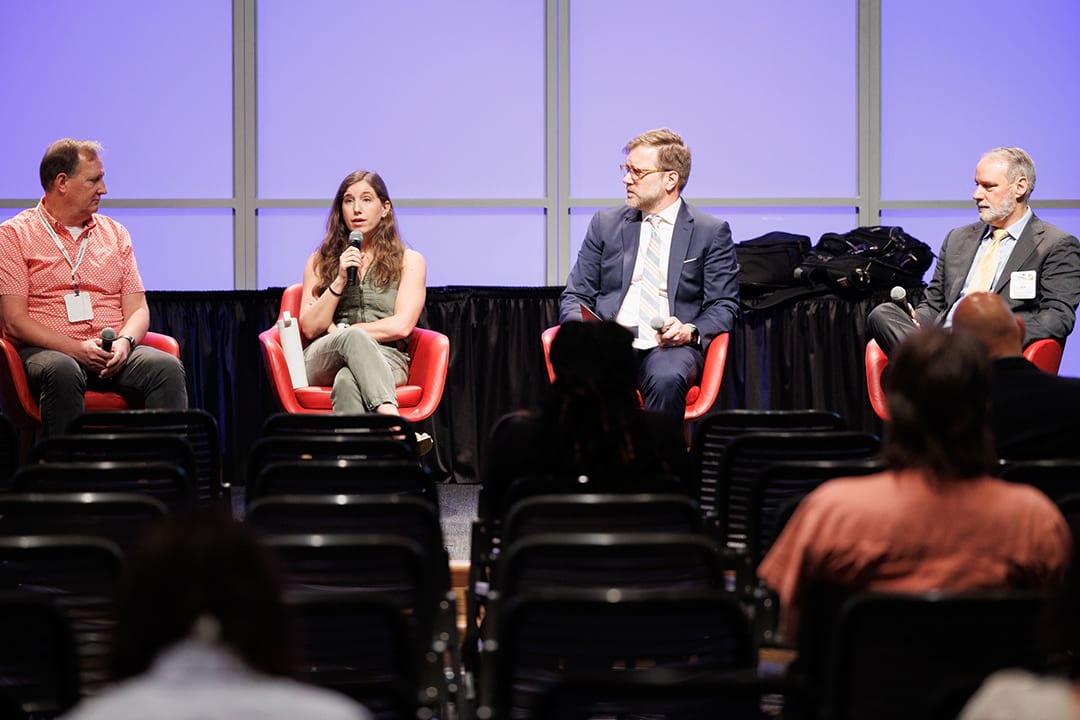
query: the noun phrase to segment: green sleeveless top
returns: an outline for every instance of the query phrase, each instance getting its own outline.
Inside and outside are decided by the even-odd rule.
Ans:
[[[393,315],[399,281],[393,281],[384,289],[375,288],[370,280],[370,273],[366,273],[364,277],[352,286],[346,286],[338,303],[333,319],[335,323],[350,323],[371,322]]]

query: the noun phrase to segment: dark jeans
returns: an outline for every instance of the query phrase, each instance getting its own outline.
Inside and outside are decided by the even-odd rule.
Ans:
[[[135,348],[124,365],[117,374],[105,381],[89,373],[71,357],[61,352],[33,347],[20,348],[19,353],[25,367],[30,390],[38,399],[42,420],[42,432],[44,436],[63,434],[70,423],[84,411],[84,395],[87,390],[116,393],[142,403],[144,407],[151,409],[186,409],[188,405],[185,372],[181,362],[169,354],[147,346],[140,346]]]

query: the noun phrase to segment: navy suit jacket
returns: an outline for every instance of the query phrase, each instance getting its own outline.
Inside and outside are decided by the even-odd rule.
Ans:
[[[1026,327],[1025,346],[1038,339],[1053,338],[1063,341],[1072,331],[1080,298],[1080,241],[1052,225],[1032,216],[1017,242],[993,290],[1004,296],[1014,314],[1023,319]],[[941,323],[948,311],[959,298],[965,280],[982,238],[987,233],[987,225],[981,221],[950,231],[941,248],[933,277],[916,312],[922,325]],[[1017,271],[1036,271],[1036,293],[1033,299],[1013,299],[1010,292],[1011,274]]]
[[[728,223],[696,210],[683,200],[672,234],[667,277],[669,313],[684,323],[692,323],[697,327],[704,349],[716,334],[732,330],[739,306],[738,266]],[[604,320],[614,320],[628,291],[639,247],[642,213],[638,210],[624,206],[600,211],[594,215],[560,301],[560,322],[581,319],[580,304],[585,304]]]

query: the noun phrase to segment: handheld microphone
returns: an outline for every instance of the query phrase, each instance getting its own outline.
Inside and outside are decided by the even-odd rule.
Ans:
[[[113,341],[115,340],[117,336],[115,331],[110,327],[106,327],[101,332],[101,336],[102,342],[101,346],[104,351],[110,352]]]
[[[657,315],[652,317],[649,322],[651,328],[658,333],[662,332],[664,328],[665,323],[665,319],[661,316]]]
[[[349,245],[358,249],[361,248],[363,237],[362,231],[354,230],[349,235]],[[354,286],[357,281],[357,267],[351,267],[347,269],[347,286]]]
[[[917,327],[919,325],[915,311],[911,305],[907,300],[907,292],[902,286],[894,286],[890,292],[890,296],[893,302],[897,303],[901,308],[906,310]]]

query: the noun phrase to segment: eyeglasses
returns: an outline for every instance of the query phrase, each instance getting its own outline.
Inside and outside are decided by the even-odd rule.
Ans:
[[[668,172],[664,169],[641,169],[625,164],[620,164],[619,167],[624,178],[628,173],[634,182],[640,181],[643,178],[651,174],[659,172]]]

